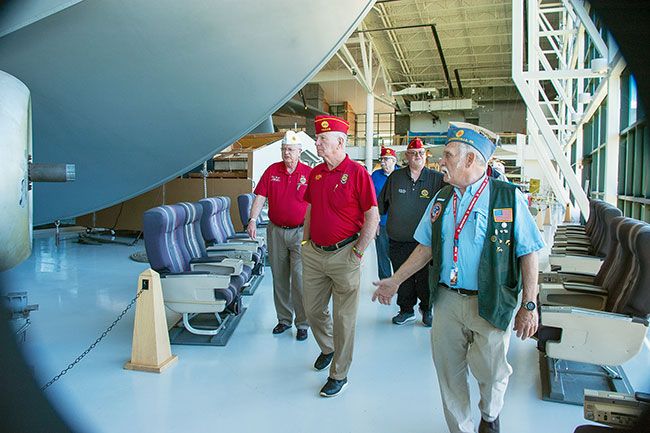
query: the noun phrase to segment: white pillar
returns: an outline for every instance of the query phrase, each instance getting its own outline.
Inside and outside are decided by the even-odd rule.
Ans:
[[[373,135],[374,105],[374,96],[371,92],[367,94],[366,111],[366,137],[365,160],[365,164],[369,172],[371,172],[373,167]]]
[[[606,131],[607,139],[605,147],[606,151],[604,189],[604,200],[609,203],[615,205],[617,204],[618,171],[619,155],[620,129],[620,112],[621,102],[620,79],[620,73],[618,69],[613,68],[613,59],[616,52],[614,39],[610,36],[609,40],[610,68],[610,72],[607,79],[608,92],[607,97],[607,102]]]

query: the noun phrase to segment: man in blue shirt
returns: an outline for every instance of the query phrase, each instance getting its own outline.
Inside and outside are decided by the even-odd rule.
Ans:
[[[391,274],[391,265],[389,259],[389,240],[386,227],[387,215],[380,215],[380,221],[378,229],[378,234],[375,243],[377,253],[378,269],[378,274],[380,279],[388,278]],[[371,176],[377,197],[378,198],[389,176],[395,169],[397,158],[394,150],[386,147],[382,147],[380,157],[381,168],[374,171]]]
[[[406,262],[389,278],[377,282],[373,300],[389,305],[401,282],[430,262],[430,286],[433,304],[432,351],[441,392],[445,417],[451,433],[471,433],[475,432],[471,414],[468,378],[470,370],[479,384],[481,420],[478,433],[499,433],[499,415],[503,406],[505,392],[512,369],[506,358],[512,327],[510,323],[514,313],[514,329],[523,340],[530,337],[537,331],[538,317],[536,302],[538,265],[537,253],[545,245],[527,208],[524,196],[514,185],[489,178],[486,174],[487,162],[495,150],[498,137],[486,129],[464,123],[453,123],[449,126],[447,141],[440,164],[446,182],[451,185],[441,189],[428,206],[413,236],[419,244]],[[517,299],[522,287],[521,304]]]

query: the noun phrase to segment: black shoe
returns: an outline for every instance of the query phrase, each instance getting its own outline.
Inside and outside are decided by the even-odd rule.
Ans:
[[[273,328],[272,333],[275,334],[280,334],[291,328],[291,326],[281,323],[279,323]]]
[[[490,422],[488,422],[482,419],[479,425],[478,433],[499,433],[500,431],[499,422],[499,418],[497,417],[494,421]]]
[[[298,329],[297,332],[296,339],[299,341],[303,341],[307,339],[308,337],[308,333],[307,329]]]
[[[408,322],[414,321],[415,319],[415,315],[413,312],[407,313],[409,312],[402,312],[400,311],[397,315],[392,318],[392,323],[396,325],[402,325]]]
[[[328,367],[330,364],[332,360],[334,353],[335,352],[333,352],[329,354],[325,354],[321,353],[317,358],[314,364],[314,368],[319,371],[324,369]]]
[[[421,311],[422,313],[422,321],[425,327],[431,327],[432,325],[432,314],[431,310],[427,311]]]
[[[324,397],[334,397],[340,394],[347,385],[347,378],[340,380],[336,380],[328,377],[326,384],[321,388],[320,395]]]

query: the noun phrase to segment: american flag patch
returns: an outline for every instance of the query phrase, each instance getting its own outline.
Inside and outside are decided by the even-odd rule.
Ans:
[[[507,223],[508,222],[512,222],[513,220],[513,215],[512,208],[504,208],[502,209],[494,209],[493,212],[494,217],[494,221],[498,223],[503,222]]]

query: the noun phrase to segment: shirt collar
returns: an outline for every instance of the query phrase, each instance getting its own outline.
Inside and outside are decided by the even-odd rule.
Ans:
[[[332,170],[331,169],[332,172],[337,171],[344,171],[350,161],[351,161],[347,153],[343,161],[336,167]]]
[[[467,187],[465,192],[466,194],[468,193],[473,196],[476,192],[486,177],[488,173],[484,173],[477,181],[471,184]],[[460,198],[461,196],[460,190],[456,187],[454,187],[454,190],[458,195]]]

